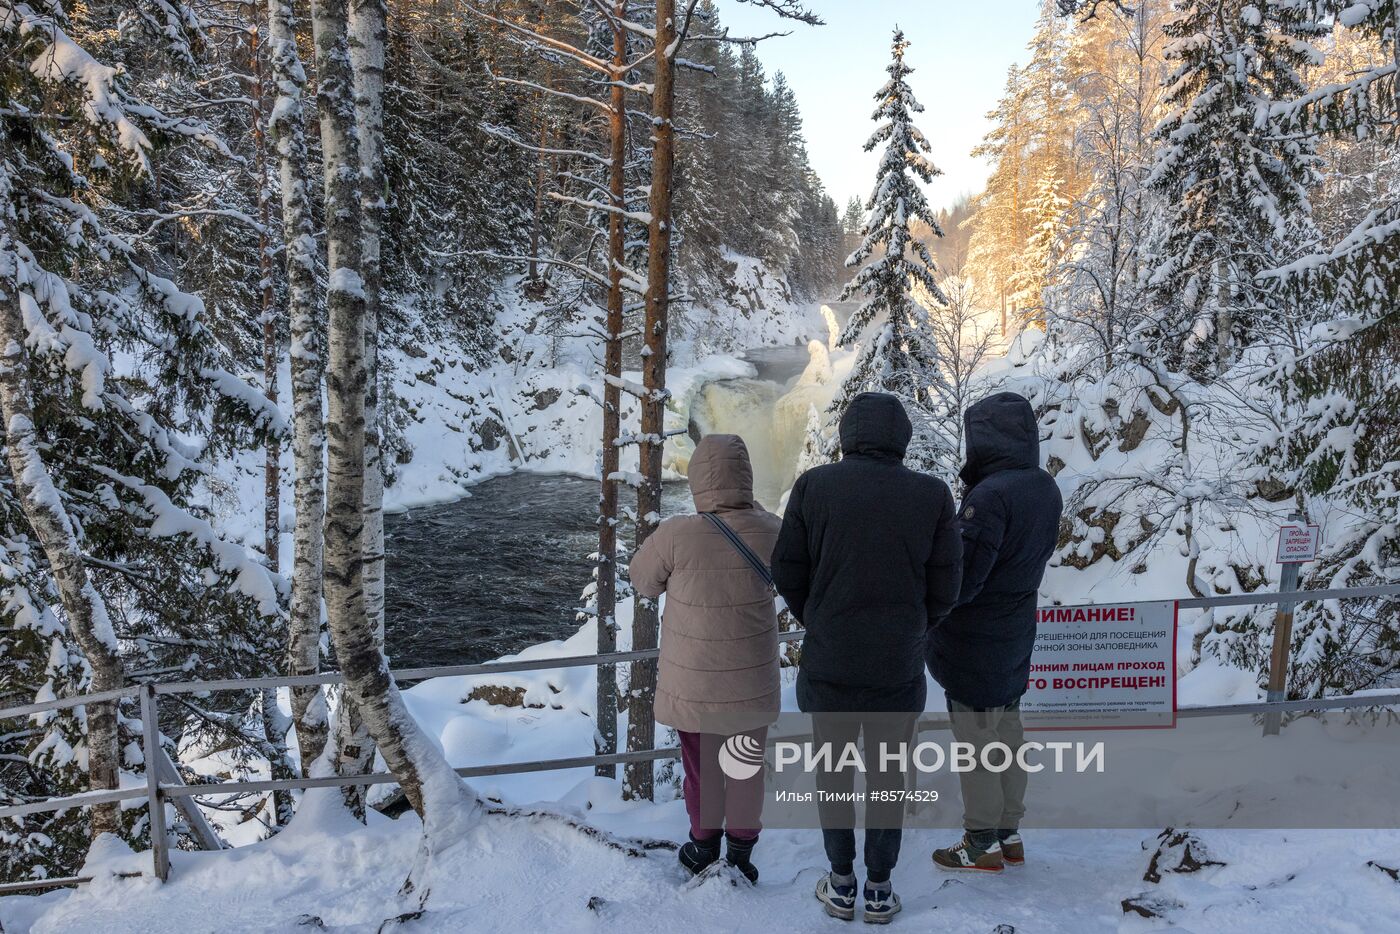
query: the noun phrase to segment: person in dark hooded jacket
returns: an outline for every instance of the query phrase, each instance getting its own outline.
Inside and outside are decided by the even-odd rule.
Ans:
[[[1031,404],[1017,393],[1001,392],[976,403],[965,412],[966,463],[960,474],[966,490],[959,514],[964,561],[961,588],[955,609],[932,625],[927,642],[927,662],[931,674],[945,690],[955,740],[981,746],[1000,741],[1015,751],[1024,742],[1018,703],[1026,690],[1036,633],[1037,594],[1048,561],[1057,543],[1063,500],[1054,478],[1039,466],[1039,431]],[[960,774],[964,805],[964,840],[956,846],[935,851],[934,860],[942,869],[999,872],[1005,863],[1020,864],[1025,855],[1017,828],[1024,812],[1025,772],[1014,767],[997,774],[978,769]]]
[[[799,708],[812,714],[817,744],[831,743],[837,755],[864,732],[870,790],[903,788],[903,775],[894,769],[884,772],[874,750],[908,741],[927,697],[923,650],[930,623],[949,612],[959,592],[962,557],[954,503],[948,486],[940,479],[905,468],[903,458],[912,436],[911,422],[896,396],[865,392],[852,400],[839,423],[842,461],[813,468],[798,478],[790,495],[774,554],[772,571],[776,587],[806,631],[797,685]],[[889,805],[867,804],[865,822],[866,918],[887,917],[899,908],[889,882],[901,843],[903,804],[896,800]],[[844,802],[820,809],[825,847],[832,871],[820,881],[817,893],[831,915],[849,919],[854,914],[855,805]],[[817,775],[818,787],[827,792],[850,792],[854,776],[848,772]]]

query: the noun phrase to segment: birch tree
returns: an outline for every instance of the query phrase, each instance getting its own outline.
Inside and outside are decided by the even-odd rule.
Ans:
[[[328,276],[327,381],[328,445],[324,573],[328,628],[345,682],[346,702],[354,706],[415,811],[424,821],[425,841],[430,848],[467,814],[476,800],[442,756],[441,751],[410,716],[389,669],[368,610],[365,589],[364,547],[366,342],[360,178],[362,167],[356,122],[354,81],[349,47],[346,0],[317,0],[312,7],[326,204]]]
[[[384,639],[385,556],[383,510],[384,483],[380,429],[379,336],[383,287],[381,236],[386,208],[386,181],[383,164],[383,103],[387,6],[384,0],[350,0],[348,24],[360,166],[361,268],[364,289],[365,431],[363,560],[366,610],[381,650]],[[336,759],[341,775],[364,774],[372,767],[375,748],[358,710],[347,704],[337,722]],[[364,786],[346,786],[343,790],[352,812],[365,819]]]
[[[294,521],[294,546],[288,668],[292,675],[315,674],[320,668],[324,494],[325,431],[322,412],[323,340],[317,310],[316,277],[319,263],[307,175],[308,163],[303,100],[307,81],[297,45],[297,21],[292,0],[268,0],[271,71],[277,93],[269,126],[278,156],[288,295],[291,383],[293,409]],[[312,762],[319,757],[327,742],[328,714],[324,693],[318,685],[291,688],[293,722],[296,728],[303,775],[309,775]]]
[[[252,136],[254,181],[258,223],[259,322],[262,333],[263,390],[269,401],[276,405],[278,394],[278,373],[281,355],[280,351],[270,232],[270,203],[269,178],[266,162],[267,152],[261,19],[260,4],[255,0],[245,7],[247,23],[249,101]],[[280,559],[281,438],[274,436],[268,439],[265,451],[264,484],[264,549],[270,570],[277,572]]]

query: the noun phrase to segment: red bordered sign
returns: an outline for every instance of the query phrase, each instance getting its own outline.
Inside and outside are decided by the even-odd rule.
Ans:
[[[1041,607],[1027,690],[1021,702],[1031,728],[1092,729],[1174,727],[1176,710],[1177,605],[1175,601],[1055,607]]]
[[[1321,534],[1319,525],[1287,525],[1280,528],[1278,539],[1277,564],[1292,564],[1305,563],[1316,559],[1321,545]]]

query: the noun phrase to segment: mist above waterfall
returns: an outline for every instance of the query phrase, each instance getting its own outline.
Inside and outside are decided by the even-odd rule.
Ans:
[[[812,409],[823,411],[835,392],[829,353],[824,342],[813,341],[808,345],[806,366],[800,375],[783,380],[762,377],[776,370],[791,369],[794,357],[800,362],[801,349],[789,355],[784,367],[759,367],[759,377],[715,381],[705,385],[692,401],[690,412],[692,434],[696,436],[718,433],[738,434],[746,441],[754,467],[756,499],[766,508],[777,511],[795,478],[796,467]]]

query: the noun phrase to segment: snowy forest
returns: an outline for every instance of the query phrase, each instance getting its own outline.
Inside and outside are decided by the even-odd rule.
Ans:
[[[100,693],[101,701],[0,720],[0,807],[147,783],[135,685],[340,673],[344,684],[222,690],[162,697],[158,736],[183,783],[393,774],[393,786],[331,786],[337,811],[291,790],[200,798],[200,808],[230,846],[280,837],[302,813],[372,835],[383,813],[421,818],[422,840],[400,846],[411,890],[487,810],[566,798],[589,815],[676,801],[677,766],[639,756],[519,787],[461,780],[453,770],[489,761],[646,752],[675,738],[652,720],[655,663],[428,680],[401,690],[395,677],[391,517],[464,497],[507,474],[567,475],[589,483],[587,545],[569,552],[568,635],[538,634],[511,650],[539,659],[656,648],[659,606],[629,586],[627,558],[676,507],[666,497],[703,432],[742,431],[754,449],[760,500],[774,512],[801,471],[839,457],[835,425],[858,392],[899,395],[915,426],[907,463],[958,486],[966,406],[997,390],[1024,394],[1041,420],[1041,452],[1067,503],[1043,602],[1207,597],[1278,589],[1271,539],[1285,520],[1319,524],[1323,554],[1303,569],[1302,590],[1394,584],[1400,577],[1400,3],[1395,0],[1043,0],[1023,62],[1011,65],[981,146],[989,180],[954,203],[933,204],[922,187],[940,174],[939,86],[904,62],[909,40],[895,25],[887,63],[839,67],[870,98],[873,120],[849,131],[881,157],[867,197],[838,206],[811,165],[796,91],[762,56],[770,37],[824,28],[822,2],[734,0],[767,13],[772,34],[738,35],[714,0],[90,0],[0,0],[0,449],[0,708]],[[1289,648],[1289,697],[1318,698],[1395,687],[1400,674],[1400,601],[1378,598],[1300,604]],[[0,883],[87,875],[152,846],[149,814],[139,799],[0,819]],[[1260,700],[1268,677],[1273,605],[1183,612],[1176,676],[1183,704]],[[172,808],[171,845],[196,850],[198,830]],[[798,353],[790,372],[766,374],[757,350]],[[524,502],[549,522],[551,502]]]

